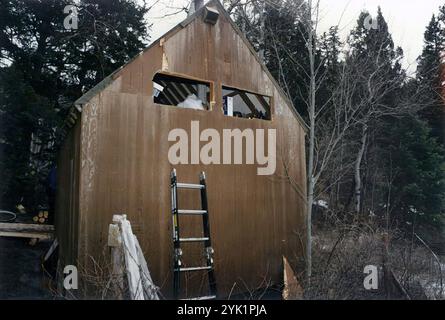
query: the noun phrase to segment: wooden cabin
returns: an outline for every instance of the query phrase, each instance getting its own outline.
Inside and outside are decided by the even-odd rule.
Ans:
[[[172,296],[173,250],[170,177],[172,169],[176,169],[179,182],[197,183],[200,171],[206,172],[212,244],[214,250],[215,272],[219,297],[249,291],[269,285],[282,283],[282,256],[286,256],[294,266],[304,255],[306,200],[305,124],[244,36],[218,1],[211,1],[170,31],[75,102],[69,119],[70,127],[59,155],[56,227],[61,265],[74,264],[86,268],[93,257],[97,262],[107,250],[108,228],[114,214],[126,214],[140,243],[153,279],[167,298]],[[169,159],[169,149],[174,143],[168,139],[171,130],[179,128],[190,134],[192,121],[198,121],[200,130],[211,128],[222,134],[225,129],[276,130],[276,168],[272,175],[260,175],[256,164],[181,163],[172,165]],[[182,283],[187,296],[205,290],[203,273],[185,274]],[[183,245],[183,257],[185,265],[197,265],[202,257],[202,246],[192,243]],[[180,208],[197,209],[200,205],[198,191],[186,190],[179,193]],[[192,217],[182,217],[181,234],[192,236],[202,232],[202,222]]]

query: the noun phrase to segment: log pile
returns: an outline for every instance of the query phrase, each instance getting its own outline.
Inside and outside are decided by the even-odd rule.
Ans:
[[[38,223],[43,224],[47,222],[49,215],[48,211],[46,210],[40,210],[38,214],[32,218],[35,223]]]

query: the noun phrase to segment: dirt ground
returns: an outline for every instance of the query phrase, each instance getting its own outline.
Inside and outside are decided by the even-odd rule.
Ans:
[[[45,289],[44,282],[44,276],[40,264],[41,257],[46,253],[51,243],[49,242],[42,242],[38,243],[34,246],[29,246],[29,239],[11,238],[0,237],[0,299],[51,299],[52,296],[48,289]]]

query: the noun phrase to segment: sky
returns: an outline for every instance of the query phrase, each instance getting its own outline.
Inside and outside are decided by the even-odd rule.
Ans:
[[[394,41],[396,46],[401,46],[405,54],[404,66],[411,72],[415,72],[416,62],[416,58],[421,54],[423,45],[423,36],[426,28],[433,14],[437,14],[440,6],[445,5],[445,0],[320,0],[320,20],[318,30],[319,33],[326,31],[333,25],[339,25],[341,38],[344,40],[355,25],[359,14],[363,10],[367,10],[370,14],[375,16],[379,5],[387,22]],[[170,29],[183,20],[186,16],[185,12],[177,13],[182,7],[187,7],[191,0],[146,0],[147,2],[154,1],[156,2],[147,17],[148,22],[153,24],[152,31],[152,40],[155,40]]]

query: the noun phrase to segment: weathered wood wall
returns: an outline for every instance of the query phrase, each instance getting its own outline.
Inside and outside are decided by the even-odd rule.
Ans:
[[[255,288],[266,280],[281,281],[283,253],[291,260],[303,255],[300,238],[304,237],[306,178],[304,142],[305,131],[275,86],[240,36],[236,32],[223,14],[215,26],[203,23],[198,17],[178,32],[172,32],[113,76],[114,82],[83,106],[81,122],[79,205],[79,228],[77,233],[65,236],[77,240],[79,248],[79,262],[88,260],[88,255],[99,255],[106,246],[108,227],[113,214],[126,213],[144,251],[155,283],[161,286],[166,297],[171,294],[172,266],[172,227],[169,178],[172,167],[167,156],[170,145],[167,138],[171,129],[182,128],[190,133],[190,122],[196,120],[200,121],[200,129],[215,128],[222,134],[222,129],[240,128],[277,129],[277,170],[274,176],[257,176],[257,165],[176,165],[179,181],[197,183],[199,171],[205,171],[207,175],[212,238],[215,251],[216,275],[221,294],[227,294],[235,284],[234,292]],[[159,71],[177,73],[214,82],[214,104],[213,110],[201,111],[154,104],[151,96],[153,75]],[[273,121],[243,119],[223,116],[221,85],[249,90],[273,97]],[[202,229],[201,219],[192,217],[185,217],[180,220],[182,234],[198,236]],[[199,191],[181,191],[179,202],[181,208],[196,209],[199,205]],[[183,249],[186,264],[194,264],[201,255],[200,244],[186,244]],[[284,163],[289,166],[289,174],[296,185],[293,189],[285,177]],[[58,208],[63,214],[68,200],[62,199]],[[66,155],[61,158],[61,163],[67,162]],[[202,277],[196,274],[193,281]],[[63,250],[71,250],[64,245]]]
[[[60,250],[63,254],[61,258],[62,265],[77,264],[79,231],[78,227],[79,223],[79,190],[80,156],[80,129],[81,123],[77,122],[76,124],[68,134],[61,148],[57,165],[57,178],[56,211],[55,227]]]

